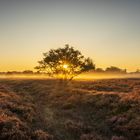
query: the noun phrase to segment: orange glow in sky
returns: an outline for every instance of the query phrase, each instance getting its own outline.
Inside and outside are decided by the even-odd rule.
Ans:
[[[115,66],[128,69],[130,71],[135,71],[136,69],[140,69],[140,27],[139,29],[140,21],[140,1],[133,0],[133,1],[112,0],[111,2],[107,0],[106,1],[76,0],[62,1],[64,0],[39,1],[37,2],[32,0],[30,1],[4,1],[0,1],[0,20],[1,18],[0,27],[0,71],[11,71],[15,70],[20,71],[29,69],[34,71],[34,67],[37,65],[37,61],[42,59],[42,53],[46,52],[54,48],[63,47],[66,43],[71,45],[82,52],[82,54],[93,59],[97,67],[105,68],[109,66]]]

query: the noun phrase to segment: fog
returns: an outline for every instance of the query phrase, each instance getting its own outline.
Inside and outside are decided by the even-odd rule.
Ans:
[[[129,73],[131,74],[125,74],[109,73],[85,73],[83,74],[82,74],[74,78],[76,80],[88,80],[103,79],[114,79],[119,78],[117,79],[122,78],[140,78],[140,74],[135,74]],[[53,78],[52,78],[44,74],[10,74],[12,75],[1,74],[0,77],[0,79],[55,79]]]
[[[97,79],[112,79],[119,78],[117,79],[122,78],[140,78],[140,74],[130,74],[132,73],[128,74],[124,74],[110,73],[85,73],[87,74],[82,74],[77,77],[76,79],[81,79],[90,80],[94,79],[92,80]]]

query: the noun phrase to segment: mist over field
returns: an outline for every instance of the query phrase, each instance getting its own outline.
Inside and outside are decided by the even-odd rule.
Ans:
[[[110,79],[119,78],[117,79],[122,78],[140,78],[140,74],[124,74],[110,73],[109,74],[103,73],[85,73],[87,74],[82,74],[77,77],[76,79],[80,79],[78,80],[83,79],[87,80],[102,79]]]
[[[140,78],[140,74],[132,73],[134,74],[124,74],[110,73],[106,74],[108,73],[100,73],[89,72],[82,74],[76,77],[75,76],[75,80],[91,80],[106,79],[114,79],[118,78],[116,79],[122,78],[120,79],[125,78]],[[56,79],[54,78],[49,77],[47,74],[10,74],[12,75],[1,74],[0,77],[0,79],[7,78],[7,79],[9,78],[13,79],[11,78],[19,79],[17,78],[22,79]]]

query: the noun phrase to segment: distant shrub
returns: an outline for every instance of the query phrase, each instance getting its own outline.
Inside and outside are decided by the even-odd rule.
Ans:
[[[53,140],[53,136],[48,134],[48,133],[45,132],[41,130],[36,130],[33,134],[32,139],[35,140]]]
[[[82,123],[70,120],[68,120],[65,124],[65,126],[66,130],[67,130],[74,135],[78,135],[82,133],[83,127],[84,127]]]
[[[110,139],[113,140],[127,140],[125,137],[121,136],[114,136]]]
[[[62,108],[63,109],[67,110],[75,108],[75,105],[71,103],[67,103],[63,105]]]
[[[102,136],[100,136],[95,133],[90,133],[92,134],[83,134],[80,136],[80,140],[102,140],[104,139],[100,137]]]

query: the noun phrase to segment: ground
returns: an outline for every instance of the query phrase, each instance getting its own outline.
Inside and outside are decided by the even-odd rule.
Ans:
[[[37,79],[1,79],[0,82],[0,140],[140,140],[140,79],[119,79],[84,81],[74,81],[71,83],[66,84],[57,80]]]

